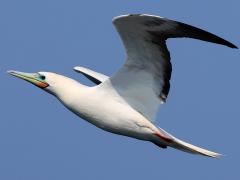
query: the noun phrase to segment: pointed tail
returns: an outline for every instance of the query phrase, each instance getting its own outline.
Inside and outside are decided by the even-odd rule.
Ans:
[[[215,158],[219,158],[221,155],[221,154],[198,147],[183,141],[173,136],[162,129],[159,129],[160,133],[172,140],[168,142],[167,141],[166,145],[182,151],[194,154],[198,154],[206,156]],[[163,138],[162,140],[162,138],[158,136],[160,138],[161,138],[159,142],[152,142],[155,144],[161,147],[162,147]]]
[[[187,152],[195,154],[198,154],[206,156],[215,158],[219,158],[221,155],[221,154],[211,151],[204,149],[200,147],[195,146],[191,144],[185,142],[176,138],[175,137],[173,144],[172,143],[171,147]]]

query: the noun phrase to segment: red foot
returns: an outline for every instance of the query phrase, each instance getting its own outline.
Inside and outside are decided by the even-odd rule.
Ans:
[[[160,132],[157,132],[153,134],[160,138],[169,143],[173,142],[172,141],[172,138],[171,138],[168,136]]]

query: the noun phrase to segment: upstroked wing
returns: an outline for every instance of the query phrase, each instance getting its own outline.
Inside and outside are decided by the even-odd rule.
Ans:
[[[166,102],[170,87],[170,82],[172,68],[170,60],[170,54],[166,45],[166,41],[168,38],[187,37],[220,44],[233,48],[237,48],[235,45],[215,35],[195,27],[186,24],[160,17],[145,14],[139,15],[125,15],[114,18],[113,22],[123,42],[127,56],[125,63],[121,69],[112,77],[101,84],[100,86],[104,88],[112,88],[131,106],[150,120],[154,121],[156,112],[160,104]]]

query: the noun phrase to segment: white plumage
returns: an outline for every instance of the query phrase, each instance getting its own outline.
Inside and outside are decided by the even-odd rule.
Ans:
[[[218,157],[220,154],[197,147],[180,140],[153,124],[156,113],[160,105],[166,101],[170,87],[171,69],[170,54],[166,45],[167,38],[184,37],[193,38],[216,43],[228,46],[232,48],[237,48],[235,45],[217,36],[202,30],[186,24],[164,18],[151,15],[141,14],[138,15],[125,15],[114,18],[113,23],[119,33],[125,47],[127,56],[125,63],[121,69],[114,75],[110,77],[83,67],[75,67],[74,70],[81,73],[92,81],[98,85],[90,87],[81,84],[76,81],[58,74],[46,72],[41,72],[34,74],[28,74],[15,71],[11,71],[8,73],[28,81],[54,95],[70,110],[80,117],[102,129],[113,133],[131,137],[152,142],[160,147],[165,148],[168,146],[187,152],[213,157]]]

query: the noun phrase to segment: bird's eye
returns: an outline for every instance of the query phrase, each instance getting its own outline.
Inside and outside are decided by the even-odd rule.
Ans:
[[[40,74],[39,79],[44,80],[47,78],[43,75],[41,75]]]

